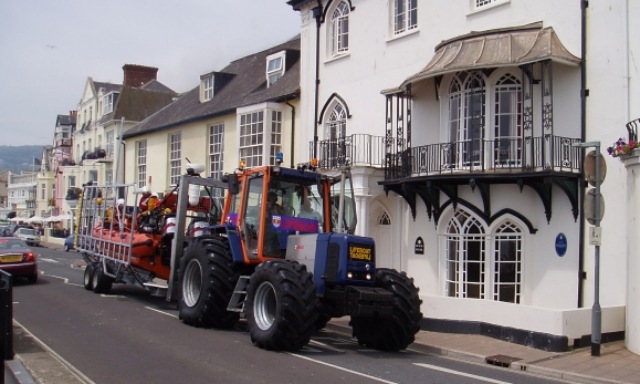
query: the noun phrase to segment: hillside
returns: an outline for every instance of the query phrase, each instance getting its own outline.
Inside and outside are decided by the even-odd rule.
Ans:
[[[34,166],[34,159],[40,159],[42,156],[43,145],[19,146],[6,146],[0,145],[0,171],[4,171],[9,170],[16,173],[31,171]]]

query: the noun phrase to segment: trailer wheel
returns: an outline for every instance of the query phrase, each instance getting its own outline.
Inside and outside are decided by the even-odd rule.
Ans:
[[[308,344],[312,333],[315,329],[317,314],[316,310],[317,302],[316,292],[311,273],[307,272],[306,267],[296,262],[276,260],[270,260],[259,265],[251,277],[251,281],[248,289],[246,305],[248,326],[252,341],[262,349],[294,351]]]
[[[198,237],[185,251],[180,263],[179,272],[180,279],[179,308],[179,316],[184,323],[198,327],[232,328],[237,322],[240,315],[236,312],[228,311],[227,308],[240,273],[234,265],[227,240],[217,236]]]
[[[113,279],[105,274],[103,268],[102,264],[96,264],[93,279],[93,292],[100,294],[108,294],[112,287]]]
[[[93,291],[93,281],[95,269],[95,265],[92,263],[87,263],[85,268],[83,282],[84,287],[86,290]]]
[[[418,290],[406,273],[390,269],[380,268],[376,274],[376,286],[383,288],[393,293],[393,314],[389,317],[352,317],[350,324],[353,329],[353,336],[358,339],[359,344],[372,348],[387,351],[396,351],[405,349],[414,341],[415,335],[419,330],[422,317],[420,310],[421,301],[418,294]]]

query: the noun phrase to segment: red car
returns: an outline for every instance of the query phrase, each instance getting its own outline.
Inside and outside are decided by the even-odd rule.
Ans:
[[[0,237],[0,269],[10,274],[15,277],[25,277],[31,283],[37,282],[38,276],[38,270],[36,257],[35,253],[31,250],[23,240],[11,237]]]

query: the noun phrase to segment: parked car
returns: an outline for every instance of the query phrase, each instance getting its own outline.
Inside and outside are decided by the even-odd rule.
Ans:
[[[0,227],[0,236],[11,236],[11,230],[10,226],[4,226]]]
[[[25,241],[28,245],[39,246],[41,241],[41,237],[34,229],[26,228],[19,228],[15,231],[14,236]]]
[[[36,254],[32,251],[24,241],[18,238],[12,237],[0,237],[0,269],[11,274],[15,277],[24,277],[31,283],[37,282],[38,276],[38,270]]]

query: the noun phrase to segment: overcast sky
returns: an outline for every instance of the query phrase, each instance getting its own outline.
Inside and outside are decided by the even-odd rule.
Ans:
[[[76,109],[88,77],[101,82],[123,83],[123,64],[137,64],[159,68],[157,80],[178,92],[184,92],[198,85],[201,74],[220,69],[236,59],[281,43],[297,35],[300,28],[300,14],[287,5],[285,0],[64,0],[0,0],[0,145],[48,145],[52,143],[56,117]]]

